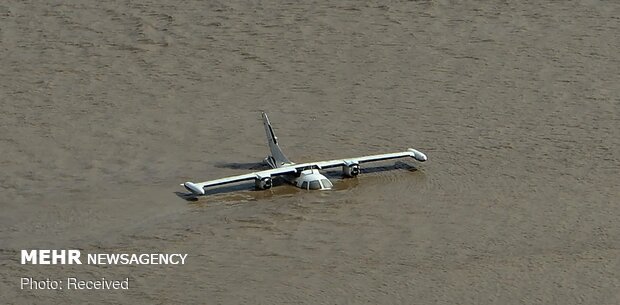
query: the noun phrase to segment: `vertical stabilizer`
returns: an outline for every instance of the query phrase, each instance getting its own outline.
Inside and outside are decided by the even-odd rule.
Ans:
[[[278,144],[278,140],[274,133],[273,129],[265,112],[262,112],[262,116],[268,143],[270,149],[271,155],[273,159],[275,167],[279,167],[285,164],[292,163],[283,153],[280,148]]]

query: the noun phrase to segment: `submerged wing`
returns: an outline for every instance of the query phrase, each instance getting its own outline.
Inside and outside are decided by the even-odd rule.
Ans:
[[[259,180],[273,176],[288,174],[297,172],[295,167],[281,167],[279,168],[271,169],[262,171],[254,172],[242,175],[233,176],[219,179],[202,182],[199,183],[187,182],[181,185],[191,192],[196,195],[204,195],[205,193],[204,188],[206,187],[215,186],[249,180]]]
[[[325,161],[306,163],[293,165],[297,168],[305,167],[314,166],[321,168],[328,168],[345,165],[348,166],[356,164],[378,161],[393,159],[397,158],[410,157],[422,162],[426,161],[427,159],[426,155],[419,151],[411,148],[410,147],[407,151],[383,154],[364,156],[352,158],[340,159]]]

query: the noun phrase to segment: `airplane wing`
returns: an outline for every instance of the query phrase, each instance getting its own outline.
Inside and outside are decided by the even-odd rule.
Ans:
[[[255,172],[250,173],[242,175],[233,176],[219,179],[202,182],[199,183],[187,182],[181,185],[191,192],[196,195],[204,195],[205,193],[204,188],[207,187],[215,186],[232,183],[249,180],[261,180],[268,177],[281,175],[294,173],[298,170],[294,167],[282,167],[278,168]]]
[[[407,157],[411,157],[421,162],[427,161],[426,155],[410,147],[407,151],[383,154],[364,156],[359,157],[333,160],[295,164],[277,168],[245,174],[197,183],[187,182],[180,184],[195,195],[205,195],[205,187],[215,186],[249,180],[262,181],[265,179],[271,183],[269,179],[274,176],[299,173],[305,169],[317,167],[320,169],[330,168],[340,166],[356,167],[359,173],[359,163],[372,162]]]
[[[427,156],[420,151],[410,148],[406,151],[393,153],[373,155],[350,158],[316,162],[297,165],[299,164],[294,165],[299,168],[301,165],[310,166],[314,165],[320,168],[328,168],[340,166],[344,165],[348,166],[356,164],[378,161],[407,157],[411,157],[421,162],[427,161]]]

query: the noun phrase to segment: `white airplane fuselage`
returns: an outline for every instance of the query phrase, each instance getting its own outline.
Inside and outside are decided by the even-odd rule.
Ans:
[[[331,189],[333,185],[330,180],[321,174],[319,170],[314,168],[302,170],[298,175],[284,175],[283,177],[291,184],[300,188],[308,190],[324,190]],[[276,160],[270,156],[265,158],[264,162],[268,164],[272,168],[277,168],[290,166],[294,166],[296,163],[282,163],[278,164]]]

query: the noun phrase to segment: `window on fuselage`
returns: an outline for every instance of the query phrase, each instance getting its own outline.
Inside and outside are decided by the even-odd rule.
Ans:
[[[310,181],[309,186],[310,189],[315,190],[321,189],[321,187],[319,181],[320,180],[313,180],[315,181]]]
[[[327,179],[321,179],[321,181],[324,189],[325,188],[332,188],[333,184]]]
[[[308,183],[307,181],[303,181],[301,187],[302,189],[306,189],[307,191],[308,187]]]

